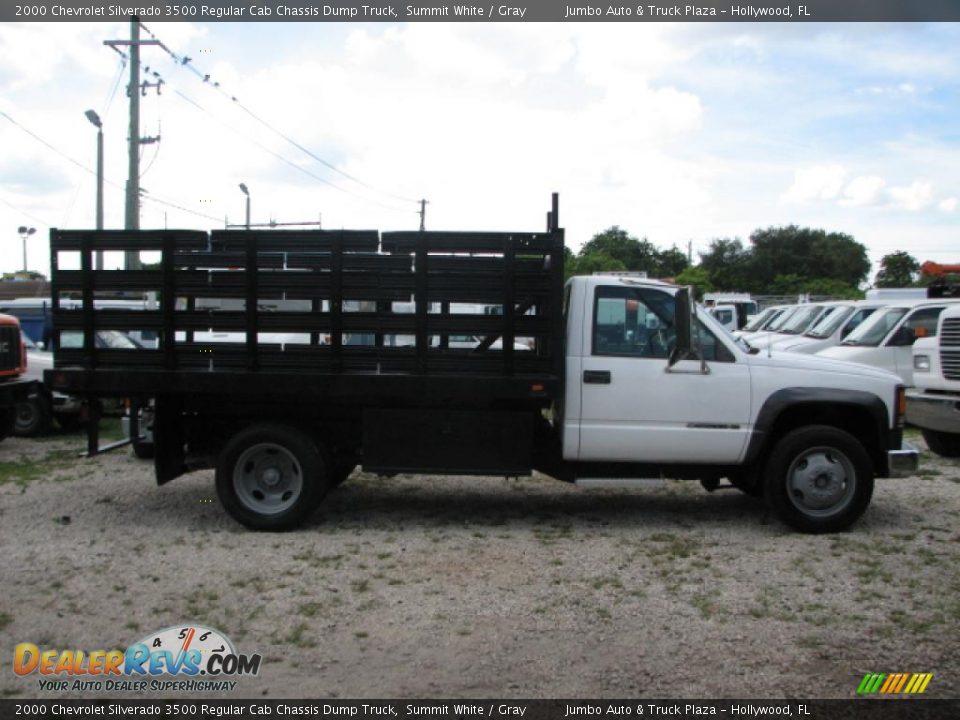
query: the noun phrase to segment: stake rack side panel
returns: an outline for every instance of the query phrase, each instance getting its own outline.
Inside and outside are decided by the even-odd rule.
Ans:
[[[398,232],[309,230],[199,231],[50,230],[56,368],[149,371],[390,374],[560,377],[562,370],[562,286],[563,230],[554,228],[544,233]],[[144,270],[93,270],[95,252],[140,252]],[[109,340],[113,330],[156,339],[155,347],[131,349]]]

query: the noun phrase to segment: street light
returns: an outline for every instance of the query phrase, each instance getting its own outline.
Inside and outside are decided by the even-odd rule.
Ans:
[[[27,273],[27,243],[26,245],[27,238],[35,233],[36,229],[32,227],[19,226],[18,231],[22,241],[23,251],[23,272]]]
[[[250,195],[247,187],[244,183],[240,183],[239,188],[243,193],[246,197],[246,229],[249,230],[250,228]]]
[[[102,123],[100,118],[94,110],[86,110],[85,115],[89,122],[97,128],[97,180],[96,203],[96,229],[103,230],[103,138]],[[103,270],[103,265],[104,255],[102,250],[96,251],[96,270]]]

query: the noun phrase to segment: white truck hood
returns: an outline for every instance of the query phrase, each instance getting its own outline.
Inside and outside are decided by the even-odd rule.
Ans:
[[[813,355],[783,351],[775,348],[769,354],[765,349],[750,357],[751,365],[802,371],[813,373],[817,372],[853,376],[859,378],[866,378],[902,384],[902,379],[896,374],[864,364],[825,357],[824,353]],[[857,387],[853,384],[851,388]]]

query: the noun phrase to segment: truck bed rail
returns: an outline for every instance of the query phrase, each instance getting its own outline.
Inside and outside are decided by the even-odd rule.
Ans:
[[[254,372],[517,376],[561,376],[563,365],[563,230],[556,225],[556,196],[546,232],[378,232],[374,230],[225,230],[208,232],[184,230],[50,230],[55,368],[152,370],[206,372]],[[137,270],[93,270],[93,259],[98,251],[148,253],[159,261]],[[159,338],[155,348],[121,349],[97,346],[96,333],[103,330],[151,332]],[[150,297],[149,310],[101,307],[97,300],[120,296]]]

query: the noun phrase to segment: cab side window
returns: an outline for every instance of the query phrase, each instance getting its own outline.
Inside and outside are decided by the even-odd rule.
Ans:
[[[912,346],[916,339],[922,337],[935,337],[937,333],[937,320],[945,307],[928,307],[919,309],[907,316],[903,323],[893,334],[886,345],[894,347]]]
[[[593,355],[623,355],[652,358],[667,358],[675,342],[671,297],[664,293],[655,293],[663,296],[663,301],[633,288],[614,287],[598,287],[594,310]]]
[[[667,359],[677,343],[674,322],[674,301],[672,295],[651,289],[610,286],[597,288],[594,307],[594,320],[592,344],[592,354]],[[730,352],[702,323],[698,322],[699,341],[706,361],[734,362],[734,358]]]
[[[945,307],[929,307],[918,310],[905,320],[903,328],[908,336],[913,336],[909,344],[914,340],[921,337],[935,337],[937,334],[938,319]]]

